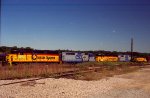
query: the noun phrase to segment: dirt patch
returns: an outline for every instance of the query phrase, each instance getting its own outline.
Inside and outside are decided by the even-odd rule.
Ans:
[[[131,79],[132,81],[132,82],[127,84],[121,85],[117,85],[115,88],[119,90],[121,89],[128,90],[134,90],[139,91],[139,90],[144,93],[146,94],[143,94],[148,96],[149,97],[144,96],[146,97],[143,96],[143,98],[149,98],[150,96],[150,66],[146,66],[146,67],[139,70],[138,71],[126,74],[114,76],[118,78]]]
[[[122,67],[118,67],[111,69],[108,68],[110,67],[106,67],[104,66],[100,68],[97,67],[92,71],[84,73],[80,73],[69,75],[63,76],[59,78],[63,78],[71,79],[80,80],[84,80],[88,81],[99,80],[104,78],[113,77],[114,75],[118,75],[132,72],[139,70],[141,68],[138,66],[134,66]],[[85,69],[91,69],[92,67],[88,68]]]

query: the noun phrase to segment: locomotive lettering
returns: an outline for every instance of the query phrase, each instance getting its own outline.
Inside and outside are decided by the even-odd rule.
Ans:
[[[38,55],[33,54],[35,55],[32,55],[32,60],[36,60],[37,56]]]
[[[48,57],[47,55],[46,59],[48,60],[55,59],[55,57]]]
[[[41,56],[36,58],[39,59],[45,59],[44,55],[43,57]]]
[[[36,60],[37,62],[38,60],[42,61],[40,60],[45,61],[49,61],[57,59],[56,58],[52,56],[48,56],[44,55],[45,56],[41,55],[32,55],[32,60]]]

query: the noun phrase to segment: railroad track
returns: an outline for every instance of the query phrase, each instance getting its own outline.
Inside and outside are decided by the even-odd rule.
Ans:
[[[43,79],[50,78],[60,78],[64,76],[72,75],[84,73],[92,72],[96,70],[97,69],[99,68],[92,68],[94,69],[90,69],[81,71],[77,70],[73,71],[63,72],[53,74],[48,77],[43,77],[32,79],[27,80],[23,80],[15,82],[8,83],[0,84],[0,86],[3,86],[15,84],[27,82],[30,82]]]

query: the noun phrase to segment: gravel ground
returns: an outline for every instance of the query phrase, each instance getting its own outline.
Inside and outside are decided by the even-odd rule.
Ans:
[[[137,81],[135,77],[137,73],[123,75],[116,76],[99,80],[100,81],[86,81],[67,79],[62,78],[58,79],[50,78],[33,81],[15,84],[7,85],[2,85],[2,84],[14,82],[18,81],[22,81],[20,80],[0,80],[0,90],[0,98],[150,98],[150,83],[148,80],[150,80],[150,78],[148,79],[146,78],[145,73],[147,73],[147,77],[150,73],[150,71],[148,70],[144,72],[145,69],[142,70],[144,71],[137,71],[142,74],[141,75],[140,77],[139,73],[137,78],[142,77],[143,81]],[[143,82],[144,80],[142,75],[144,75],[144,76],[147,80],[146,82]],[[134,79],[131,78],[134,77]]]

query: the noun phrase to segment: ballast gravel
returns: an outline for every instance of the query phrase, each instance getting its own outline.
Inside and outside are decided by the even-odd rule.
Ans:
[[[130,79],[125,79],[121,78],[111,77],[112,78],[108,78],[97,81],[84,81],[80,80],[66,79],[62,78],[58,79],[50,78],[33,81],[21,83],[6,85],[2,85],[2,84],[14,82],[19,81],[23,81],[21,80],[0,80],[0,98],[116,98],[116,96],[121,96],[118,98],[139,98],[143,96],[142,93],[144,91],[140,90],[136,91],[137,90],[132,90],[130,91],[126,90],[125,92],[122,90],[116,90],[116,88],[115,87],[119,85],[129,84],[130,82],[134,82]],[[144,98],[150,98],[150,96],[144,94]]]
[[[97,81],[85,81],[68,79],[60,78],[61,79],[48,78],[47,79],[43,79],[39,80],[21,83],[7,85],[3,85],[1,84],[15,82],[21,80],[0,80],[0,98],[105,98],[106,96],[112,97],[106,92],[110,92],[115,86],[119,84],[120,85],[126,84],[132,81],[133,80],[128,79],[116,78],[110,78],[104,79]],[[111,93],[110,94],[111,96]]]

